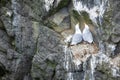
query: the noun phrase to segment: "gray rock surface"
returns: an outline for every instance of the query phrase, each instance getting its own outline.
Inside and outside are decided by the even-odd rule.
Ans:
[[[73,64],[71,56],[70,54],[66,56],[70,51],[68,49],[68,53],[66,53],[66,49],[65,47],[66,43],[64,43],[64,38],[66,38],[66,36],[61,35],[63,31],[66,35],[72,34],[72,32],[74,32],[73,26],[78,22],[80,23],[80,27],[82,31],[84,27],[83,24],[85,21],[90,27],[90,29],[95,38],[98,43],[99,49],[106,57],[103,56],[106,61],[102,63],[102,66],[98,63],[96,68],[95,69],[94,74],[95,80],[119,80],[120,78],[117,74],[120,74],[120,70],[117,70],[116,74],[115,75],[117,76],[113,76],[112,69],[114,70],[113,66],[109,67],[112,64],[108,63],[110,62],[106,63],[108,59],[114,66],[118,65],[118,69],[120,68],[119,64],[119,60],[120,50],[120,7],[119,5],[120,1],[118,0],[108,0],[109,4],[106,9],[105,13],[103,17],[103,21],[101,26],[93,24],[87,12],[82,12],[80,16],[76,11],[73,10],[73,7],[72,0],[0,0],[0,80],[55,80],[68,80],[72,79],[76,80],[83,79],[83,77],[86,73],[86,77],[85,79],[87,80],[92,77],[87,74],[91,72],[91,68],[90,63],[91,57],[89,57],[86,61],[86,63],[82,63],[78,66],[80,69],[76,68],[75,64]],[[99,2],[92,0],[78,0],[81,1],[85,5],[90,8],[93,8],[96,4],[93,3],[101,3],[98,1]],[[70,69],[65,68],[70,66]],[[64,64],[66,63],[67,65]]]
[[[7,48],[8,49],[12,47],[10,43],[10,39],[6,32],[5,32],[2,30],[0,30],[0,51],[5,52],[7,52]]]
[[[51,80],[55,77],[56,72],[56,68],[59,64],[60,66],[60,60],[61,56],[59,56],[64,54],[63,52],[63,48],[61,43],[60,45],[60,35],[55,32],[44,26],[41,26],[39,30],[40,30],[38,41],[37,46],[37,51],[33,59],[33,60],[32,72],[33,78],[37,78],[43,80],[47,80],[49,78]],[[49,74],[49,75],[47,74],[48,72]]]

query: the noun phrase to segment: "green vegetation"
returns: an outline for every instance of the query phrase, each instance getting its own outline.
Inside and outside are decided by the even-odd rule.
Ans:
[[[72,14],[75,20],[76,19],[78,21],[80,21],[81,17],[77,11],[76,10],[72,10]]]
[[[90,18],[88,13],[84,11],[80,12],[80,15],[76,10],[72,10],[72,14],[71,14],[73,17],[75,21],[76,22],[80,22],[78,23],[83,24],[83,22],[87,23],[88,24],[92,24],[92,22]]]
[[[88,13],[84,11],[82,11],[81,14],[85,22],[89,24],[92,24],[92,22],[90,18]]]

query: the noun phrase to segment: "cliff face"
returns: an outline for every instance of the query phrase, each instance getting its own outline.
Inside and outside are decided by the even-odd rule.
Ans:
[[[119,80],[120,78],[120,21],[120,0],[101,0],[97,1],[93,0],[0,0],[0,80],[58,80],[114,80]],[[79,21],[80,28],[83,32],[84,27],[84,23],[88,24],[93,35],[94,43],[90,44],[82,42],[83,43],[73,46],[69,46],[69,41],[71,37],[74,33],[74,27]]]

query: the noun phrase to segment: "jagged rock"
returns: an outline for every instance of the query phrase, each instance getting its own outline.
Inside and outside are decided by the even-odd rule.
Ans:
[[[46,16],[48,17],[48,15],[54,14],[56,12],[62,8],[62,7],[67,6],[67,5],[69,1],[70,0],[63,1],[65,0],[47,0],[41,1],[37,0],[33,1],[29,1],[23,0],[23,2],[19,1],[17,2],[20,3],[23,5],[22,8],[22,12],[19,13],[22,13],[22,15],[26,15],[24,14],[25,10],[27,14],[25,14],[35,20],[40,20]],[[19,9],[20,9],[19,7],[17,11],[19,12]],[[24,4],[25,3],[27,4]]]
[[[70,28],[70,20],[68,10],[67,8],[64,8],[62,9],[58,12],[53,15],[54,16],[49,17],[47,21],[45,21],[46,26],[47,26],[53,29],[58,32],[60,32]]]
[[[103,6],[105,9],[105,14],[95,18],[95,20],[99,24],[97,25],[93,23],[94,20],[91,20],[91,15],[94,16],[92,12],[87,13],[87,11],[82,11],[80,15],[74,10],[73,3],[71,3],[75,0],[0,0],[0,71],[2,70],[3,73],[0,72],[0,76],[2,76],[1,80],[33,80],[46,80],[50,79],[51,80],[67,80],[71,79],[75,80],[82,79],[89,79],[94,76],[95,80],[119,80],[120,71],[119,70],[119,44],[120,39],[119,38],[120,31],[119,30],[119,13],[120,13],[119,9],[119,5],[120,1],[118,0],[108,0],[108,5],[104,6],[104,5],[100,6],[105,0],[76,0],[76,1],[81,1],[82,3],[80,6],[84,5],[91,9],[98,4],[98,7],[93,8],[95,15],[98,15],[100,10],[104,13]],[[81,30],[83,30],[85,21],[90,27],[91,32],[93,32],[94,39],[99,43],[96,49],[96,45],[90,44],[85,45],[81,44],[74,46],[69,47],[70,40],[68,41],[63,41],[74,33],[74,25],[79,22]],[[83,62],[77,67],[73,62],[73,58],[80,58]],[[87,53],[91,53],[86,60],[80,57],[85,57],[84,50],[82,55],[81,51],[84,47]],[[111,58],[111,54],[115,54],[113,53],[118,54]],[[4,70],[8,70],[10,73],[4,73]],[[71,53],[71,48],[73,51],[73,53],[78,53],[73,55]],[[47,25],[45,23],[48,19],[49,21]],[[103,8],[97,11],[96,8]],[[92,53],[97,53],[95,57]],[[118,73],[113,75],[114,72]],[[62,46],[66,46],[67,44],[67,48]],[[2,75],[5,74],[5,76]],[[102,59],[101,57],[102,54]],[[2,63],[2,68],[1,66]]]
[[[45,0],[44,3],[45,1],[45,6],[44,4],[46,11],[52,10],[50,9],[56,9],[54,8],[59,7],[63,5],[64,5],[64,6],[70,1],[68,0],[64,1],[65,0]],[[63,2],[65,3],[63,4],[62,2]],[[61,5],[60,6],[60,4],[61,4]]]
[[[62,49],[62,45],[60,45],[60,37],[59,39],[60,35],[59,35],[53,31],[43,26],[43,28],[41,25],[40,30],[40,32],[38,40],[38,45],[37,49],[38,47],[37,52],[38,50],[37,54],[38,52],[38,56],[40,52],[40,55],[42,59],[39,61],[42,61],[43,59],[43,61],[52,56],[58,55],[56,54],[60,52],[59,51],[63,50]],[[45,50],[48,49],[50,50]],[[53,36],[50,36],[51,35]],[[41,56],[42,55],[44,56]]]
[[[113,13],[112,18],[113,22],[118,23],[116,24],[120,24],[119,20],[120,22],[120,20],[119,16],[120,18],[120,8],[119,10],[120,6],[119,3],[120,5],[120,1],[118,0],[113,0],[115,1],[111,0],[113,1],[110,3],[114,4],[113,7]]]
[[[52,79],[52,75],[54,75],[55,74],[54,71],[56,67],[59,62],[60,58],[59,54],[63,54],[62,45],[60,43],[60,35],[59,35],[55,32],[44,26],[41,26],[39,30],[40,30],[39,38],[38,39],[37,52],[33,59],[33,64],[32,73],[34,78],[37,78],[42,79],[40,76],[40,75],[43,76],[44,79],[48,79],[46,78]],[[51,74],[50,76],[48,73],[51,72],[50,74]]]
[[[13,73],[10,72],[15,72],[16,68],[17,61],[19,56],[21,55],[19,54],[15,51],[13,49],[9,49],[8,48],[7,53],[4,53],[0,52],[0,63],[2,63],[4,65],[5,69],[5,71],[6,75],[4,76],[2,76],[2,80],[9,80],[7,79],[12,80],[13,80]],[[14,54],[14,55],[13,56],[13,54]]]
[[[4,26],[7,31],[7,34],[10,36],[14,36],[13,27],[12,26],[11,19],[6,16],[2,15],[4,16],[1,16],[1,18],[3,22]]]
[[[14,36],[14,32],[13,29],[14,31],[12,24],[12,12],[9,8],[3,7],[0,9],[1,13],[0,18],[2,20],[4,29],[6,29],[8,35],[10,36]],[[9,7],[10,7],[10,6],[9,5]]]
[[[5,53],[1,52],[0,53],[0,63],[4,65],[6,69],[8,66],[8,61]]]
[[[5,41],[9,43],[10,43],[10,38],[7,33],[3,30],[0,30],[0,38],[4,40],[2,41]]]
[[[60,25],[60,24],[64,19],[65,18],[68,16],[69,16],[68,9],[66,8],[61,9],[58,13],[57,11],[56,15],[55,13],[54,16],[51,16],[50,19],[51,20],[58,25]],[[64,28],[64,27],[63,26],[63,28]]]
[[[7,49],[11,48],[10,39],[6,33],[2,30],[0,30],[0,51],[5,52],[7,51]]]

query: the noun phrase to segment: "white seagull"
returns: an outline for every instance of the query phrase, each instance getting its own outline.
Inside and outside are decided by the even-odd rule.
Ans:
[[[82,35],[81,31],[79,27],[79,23],[75,25],[75,32],[73,36],[72,37],[71,45],[75,45],[81,42],[82,40]]]
[[[93,38],[92,33],[91,33],[87,24],[85,24],[85,28],[84,28],[82,36],[84,41],[86,41],[90,43],[94,42],[93,41]]]

